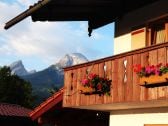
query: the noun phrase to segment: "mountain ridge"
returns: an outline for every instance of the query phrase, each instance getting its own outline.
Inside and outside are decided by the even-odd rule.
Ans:
[[[18,69],[22,70],[23,68],[23,71],[22,72],[14,71],[11,69],[13,73],[14,73],[21,77],[23,79],[30,82],[32,85],[33,91],[36,96],[40,97],[41,98],[37,100],[37,104],[38,104],[45,99],[50,96],[48,89],[50,89],[54,87],[60,88],[63,86],[64,80],[64,73],[63,68],[66,67],[83,63],[88,62],[88,60],[83,54],[77,53],[70,53],[72,54],[67,54],[56,63],[40,71],[34,72],[36,73],[31,73],[31,74],[25,69],[23,64],[21,60],[17,62],[19,63],[14,65],[19,67],[18,68]],[[13,67],[14,69],[15,70],[16,68],[17,67]],[[20,66],[17,65],[18,65],[22,65]],[[19,75],[17,74],[19,73]],[[22,74],[23,73],[25,74]]]
[[[12,71],[12,74],[15,74],[19,76],[26,75],[28,74],[28,72],[25,68],[21,60],[17,60],[19,61],[16,61],[11,64],[9,65],[11,66],[9,66]]]
[[[16,61],[10,64],[9,66],[12,72],[12,74],[15,74],[19,76],[23,76],[31,74],[36,72],[36,70],[27,71],[22,62],[22,60],[17,60],[19,61]]]

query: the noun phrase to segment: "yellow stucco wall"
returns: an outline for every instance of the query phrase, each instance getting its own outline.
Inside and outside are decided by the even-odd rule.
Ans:
[[[134,31],[133,31],[130,33],[117,37],[114,40],[114,54],[119,54],[125,52],[126,52],[137,49],[142,48],[146,46],[146,29],[144,28],[140,28],[142,29],[138,29]],[[142,30],[144,31],[141,31]],[[135,34],[132,34],[133,33]]]
[[[132,50],[131,49],[131,33],[127,34],[126,34],[116,38],[114,38],[114,54],[118,54]]]
[[[133,33],[138,32],[136,34],[132,34],[131,37],[131,50],[133,50],[145,47],[146,45],[146,29],[145,28],[141,28],[143,29],[139,29],[131,32]],[[141,31],[142,30],[144,31]],[[139,32],[140,31],[142,32]]]
[[[163,112],[168,110],[168,109],[166,110],[162,110],[162,112],[160,112],[160,109],[156,110],[158,109],[153,109],[153,110],[151,110],[151,113],[149,110],[145,111],[141,111],[141,113],[137,113],[130,110],[129,111],[129,112],[123,114],[122,112],[119,112],[119,114],[117,114],[113,112],[110,113],[110,122],[109,126],[144,126],[144,124],[168,124],[168,112],[166,113]],[[155,110],[155,112],[152,111],[154,110]],[[156,112],[157,110],[157,114]]]

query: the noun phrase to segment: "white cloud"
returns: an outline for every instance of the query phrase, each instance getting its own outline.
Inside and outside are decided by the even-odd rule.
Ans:
[[[38,2],[38,0],[17,0],[17,2],[23,6],[27,7],[31,5],[33,5],[33,4]]]
[[[103,39],[103,36],[97,32],[93,32],[93,37],[91,38],[88,37],[87,27],[87,23],[81,22],[77,22],[75,25],[70,22],[63,23],[57,22],[32,22],[30,18],[27,19],[21,22],[10,29],[6,31],[3,28],[4,23],[15,16],[23,11],[22,5],[23,6],[27,6],[33,3],[34,0],[17,0],[17,2],[13,4],[11,4],[0,2],[0,12],[4,12],[0,14],[0,19],[2,19],[0,22],[0,28],[1,26],[0,33],[1,39],[3,39],[3,46],[0,46],[0,55],[5,53],[7,55],[11,55],[23,57],[28,57],[35,56],[40,58],[45,61],[43,62],[47,62],[50,64],[54,63],[67,53],[79,52],[82,53],[88,57],[89,55],[89,58],[98,57],[101,55],[101,50],[97,50],[94,44],[93,40],[99,40]]]
[[[8,19],[17,15],[15,14],[18,14],[21,10],[21,9],[16,3],[12,4],[8,5],[10,4],[5,3],[0,1],[0,13],[1,11],[0,17],[1,21],[0,19],[0,33],[2,31],[5,23],[5,21],[10,20]]]

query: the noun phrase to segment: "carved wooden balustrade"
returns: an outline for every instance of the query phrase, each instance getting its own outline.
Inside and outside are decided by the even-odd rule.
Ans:
[[[126,109],[135,108],[142,108],[153,107],[168,106],[168,87],[167,85],[151,87],[149,88],[139,85],[139,78],[133,70],[133,64],[141,64],[142,66],[153,65],[160,63],[166,64],[168,61],[168,43],[164,43],[162,44],[156,45],[136,50],[106,58],[86,63],[70,67],[64,69],[64,84],[65,90],[64,88],[63,106],[65,107],[82,108],[80,109],[111,110]],[[88,95],[82,94],[80,92],[81,81],[86,75],[86,71],[97,74],[101,77],[106,77],[112,80],[111,85],[110,96],[102,95],[101,96],[96,94],[92,95]]]

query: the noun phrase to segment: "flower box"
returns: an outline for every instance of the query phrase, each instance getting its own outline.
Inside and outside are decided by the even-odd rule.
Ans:
[[[104,94],[101,90],[97,90],[97,91],[94,89],[90,87],[80,87],[80,93],[86,95],[99,94],[101,96],[103,94]]]
[[[154,85],[154,86],[158,85],[156,86],[168,85],[168,63],[165,65],[164,65],[161,63],[160,63],[156,65],[152,65],[143,67],[139,64],[134,65],[134,73],[135,71],[140,78],[140,85],[147,86],[151,85],[152,86]],[[157,84],[155,85],[153,84]]]
[[[103,94],[108,95],[110,95],[111,83],[112,81],[107,78],[99,77],[99,75],[91,73],[86,75],[88,76],[87,77],[83,79],[82,79],[81,83],[82,81],[80,89],[81,94],[89,95],[94,94],[105,95]]]
[[[87,87],[81,86],[80,89],[81,94],[92,94],[92,93],[96,91],[92,88],[90,87]]]
[[[164,73],[166,74],[158,75],[152,75],[148,77],[146,77],[144,76],[140,78],[140,85],[146,85],[159,84],[163,83],[168,82],[168,73]]]

